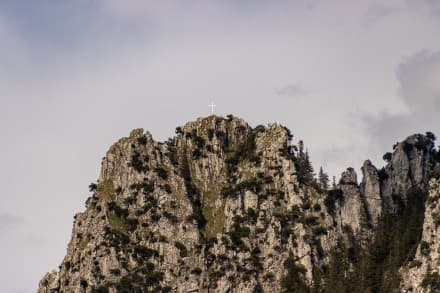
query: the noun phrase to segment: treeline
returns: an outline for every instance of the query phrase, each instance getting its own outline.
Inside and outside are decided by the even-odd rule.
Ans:
[[[348,242],[341,240],[337,246],[333,249],[329,265],[322,268],[322,278],[314,290],[318,292],[398,292],[401,279],[398,271],[401,266],[411,262],[419,246],[424,218],[424,204],[426,197],[426,193],[419,189],[413,189],[407,194],[407,204],[400,203],[398,212],[394,214],[384,214],[379,220],[374,239],[362,249],[355,238]]]

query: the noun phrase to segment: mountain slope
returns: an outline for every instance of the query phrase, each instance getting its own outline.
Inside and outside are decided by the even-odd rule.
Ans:
[[[304,176],[304,154],[301,147],[291,144],[292,136],[287,128],[276,124],[252,128],[244,121],[231,115],[227,118],[209,116],[176,128],[176,136],[165,143],[155,142],[149,133],[139,128],[112,146],[103,161],[98,183],[90,186],[94,194],[86,201],[86,210],[76,215],[68,250],[59,270],[47,274],[40,282],[39,292],[296,292],[349,290],[350,283],[369,288],[369,283],[364,280],[355,280],[350,272],[367,273],[360,261],[376,239],[386,215],[408,215],[407,203],[413,198],[415,188],[420,191],[413,199],[422,207],[416,211],[422,223],[415,222],[415,237],[408,240],[408,247],[421,238],[425,199],[428,188],[429,175],[438,165],[438,154],[434,149],[433,136],[415,135],[398,144],[384,169],[378,170],[367,160],[362,167],[363,178],[359,186],[354,169],[349,168],[344,172],[338,185],[329,191]],[[412,258],[412,251],[405,251],[405,257]],[[397,278],[394,288],[399,288],[401,278]],[[394,274],[403,263],[390,269]],[[384,278],[384,274],[378,273],[375,277]]]

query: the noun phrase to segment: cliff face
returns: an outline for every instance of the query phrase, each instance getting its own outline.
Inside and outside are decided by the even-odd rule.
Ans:
[[[405,206],[409,191],[416,187],[422,190],[427,189],[428,175],[434,167],[432,139],[422,135],[410,137],[396,147],[388,165],[380,172],[367,160],[362,167],[363,178],[359,186],[355,171],[351,167],[344,172],[337,188],[327,191],[312,182],[305,183],[299,180],[299,155],[292,144],[290,130],[277,124],[252,128],[243,120],[233,117],[225,118],[210,116],[176,129],[177,136],[164,143],[155,142],[149,133],[139,128],[112,146],[105,157],[97,185],[90,185],[94,193],[86,202],[86,210],[76,215],[70,243],[60,269],[47,274],[40,282],[39,292],[278,292],[306,292],[313,288],[324,292],[331,276],[327,268],[332,262],[333,250],[342,242],[349,246],[365,247],[374,237],[378,222],[384,213],[397,213]]]
[[[426,207],[424,215],[423,231],[421,240],[418,246],[415,258],[400,270],[403,276],[402,291],[407,292],[429,292],[433,291],[438,292],[440,289],[440,206],[440,180],[432,179],[430,182],[429,194],[426,203]]]

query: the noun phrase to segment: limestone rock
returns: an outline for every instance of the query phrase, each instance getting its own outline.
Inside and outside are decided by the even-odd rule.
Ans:
[[[359,187],[356,171],[351,167],[344,172],[336,189],[323,190],[312,182],[304,183],[298,181],[298,155],[289,130],[277,123],[253,128],[240,118],[209,116],[176,128],[176,136],[165,142],[158,142],[142,129],[136,129],[110,147],[103,161],[96,188],[92,183],[93,195],[86,201],[86,210],[76,215],[66,255],[58,270],[45,275],[39,285],[39,293],[63,292],[281,292],[284,286],[315,286],[316,276],[329,263],[332,251],[341,240],[347,243],[365,242],[373,238],[376,219],[385,212],[396,211],[396,193],[404,203],[406,193],[413,187],[424,188],[433,165],[430,151],[434,144],[424,136],[413,136],[398,145],[389,164],[380,172],[367,160],[362,167],[363,178]],[[427,214],[425,240],[435,242],[432,218]],[[420,279],[418,271],[411,271],[410,275],[416,284]],[[438,255],[433,252],[429,257],[437,261]],[[289,284],[292,275],[298,284]],[[426,260],[426,266],[433,266],[434,262]]]

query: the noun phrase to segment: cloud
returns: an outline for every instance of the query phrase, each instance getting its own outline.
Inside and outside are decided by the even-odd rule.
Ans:
[[[374,3],[370,5],[369,5],[361,20],[361,24],[366,27],[369,27],[377,23],[386,17],[398,11],[397,10],[397,9],[393,7],[379,3]]]
[[[440,107],[440,52],[432,52],[423,50],[403,59],[396,69],[396,76],[399,83],[399,96],[405,104],[407,108],[406,112],[392,114],[388,112],[384,111],[374,115],[367,115],[363,117],[364,125],[366,131],[371,137],[371,143],[376,145],[382,152],[390,149],[392,144],[403,139],[407,136],[414,133],[423,133],[430,130],[440,136],[440,117],[439,113]]]
[[[2,233],[6,230],[22,222],[22,218],[6,213],[0,213],[0,232],[2,232]]]
[[[440,15],[440,2],[437,0],[406,0],[407,4],[410,9],[414,9],[421,10],[425,12],[429,15],[435,17],[439,17]]]
[[[19,285],[33,292],[38,281],[45,272],[57,266],[65,254],[65,247],[70,237],[73,214],[84,209],[88,185],[99,173],[100,159],[111,144],[137,126],[147,129],[159,140],[165,140],[174,133],[175,127],[209,113],[208,103],[213,99],[220,115],[232,113],[245,119],[252,125],[274,122],[285,124],[299,138],[305,141],[316,168],[323,165],[330,174],[338,175],[348,166],[359,167],[369,154],[381,152],[365,148],[370,143],[384,145],[390,149],[395,140],[413,132],[411,126],[423,126],[416,119],[429,123],[423,112],[411,98],[424,90],[425,95],[436,91],[436,72],[430,63],[437,59],[431,53],[415,59],[411,57],[402,61],[395,79],[393,72],[403,55],[425,48],[440,49],[440,39],[435,37],[439,26],[416,10],[407,9],[398,17],[391,11],[399,0],[380,5],[371,2],[306,0],[290,1],[245,0],[241,1],[169,1],[133,0],[128,3],[120,0],[34,1],[0,0],[0,126],[2,137],[0,148],[0,177],[3,181],[0,203],[4,210],[23,217],[23,221],[7,213],[2,230],[17,227],[0,257],[8,266],[0,269],[0,282],[4,292],[13,292]],[[367,30],[358,24],[367,10],[366,20],[376,29]],[[38,245],[26,237],[33,232],[41,239]],[[401,97],[396,97],[397,82],[401,88]],[[426,99],[431,108],[438,108],[432,100]],[[405,112],[396,103],[405,104]],[[363,120],[360,113],[370,113]],[[423,83],[433,78],[428,87]]]
[[[299,83],[295,83],[293,84],[289,84],[279,88],[275,89],[275,91],[276,95],[280,96],[297,97],[301,97],[307,95],[307,93],[303,86]]]
[[[440,51],[434,52],[423,50],[409,57],[405,58],[396,71],[397,78],[400,83],[400,88],[401,96],[407,105],[410,112],[414,115],[420,115],[419,118],[422,118],[427,115],[432,118],[439,117],[438,112],[440,108]]]

